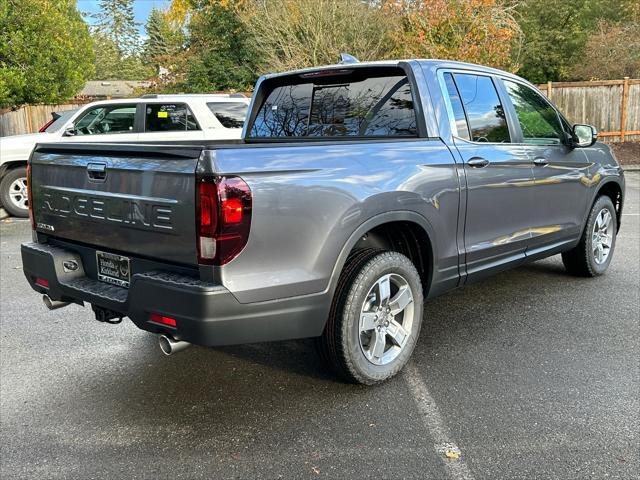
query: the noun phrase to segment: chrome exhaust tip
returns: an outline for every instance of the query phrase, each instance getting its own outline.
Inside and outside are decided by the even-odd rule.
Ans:
[[[44,294],[42,298],[45,305],[49,310],[54,310],[60,308],[65,307],[69,305],[69,302],[65,302],[53,300],[46,294]]]
[[[166,335],[162,334],[159,337],[159,345],[161,350],[165,355],[169,356],[180,351],[185,349],[191,345],[190,343],[176,340]]]

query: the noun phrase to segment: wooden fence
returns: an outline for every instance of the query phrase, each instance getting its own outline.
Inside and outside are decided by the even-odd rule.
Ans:
[[[550,82],[538,86],[565,115],[572,123],[584,123],[593,125],[598,129],[600,140],[607,142],[632,141],[640,141],[640,79],[633,79],[625,78],[621,80],[615,80],[576,82]]]
[[[37,132],[41,127],[51,119],[52,112],[76,109],[82,106],[82,103],[69,103],[71,104],[51,105],[28,105],[16,110],[7,110],[0,112],[0,137],[5,136]]]

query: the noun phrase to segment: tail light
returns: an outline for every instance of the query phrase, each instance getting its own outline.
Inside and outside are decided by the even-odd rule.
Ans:
[[[34,213],[33,206],[32,181],[32,170],[31,163],[28,163],[26,168],[27,180],[27,185],[28,207],[29,217],[32,229],[35,230],[36,226]]]
[[[52,119],[45,123],[38,131],[40,133],[44,133],[49,126],[57,119],[53,118]]]
[[[200,264],[223,265],[227,263],[237,256],[247,244],[251,222],[252,202],[252,196],[250,188],[242,178],[231,176],[223,177],[202,177],[198,179],[197,200],[197,238],[198,260]]]

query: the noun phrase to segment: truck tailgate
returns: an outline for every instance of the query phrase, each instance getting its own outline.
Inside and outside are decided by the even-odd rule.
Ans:
[[[39,144],[31,157],[31,187],[34,218],[38,232],[83,243],[103,250],[185,264],[197,264],[195,220],[195,171],[202,146],[89,144]]]

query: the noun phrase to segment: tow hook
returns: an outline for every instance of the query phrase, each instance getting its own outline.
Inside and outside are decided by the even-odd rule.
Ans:
[[[159,337],[159,344],[160,348],[165,355],[169,356],[180,351],[185,349],[191,345],[190,343],[183,341],[176,340],[169,336],[161,334]]]
[[[117,324],[121,323],[123,319],[123,315],[121,313],[92,304],[92,309],[95,315],[96,320],[106,323],[113,324]]]

